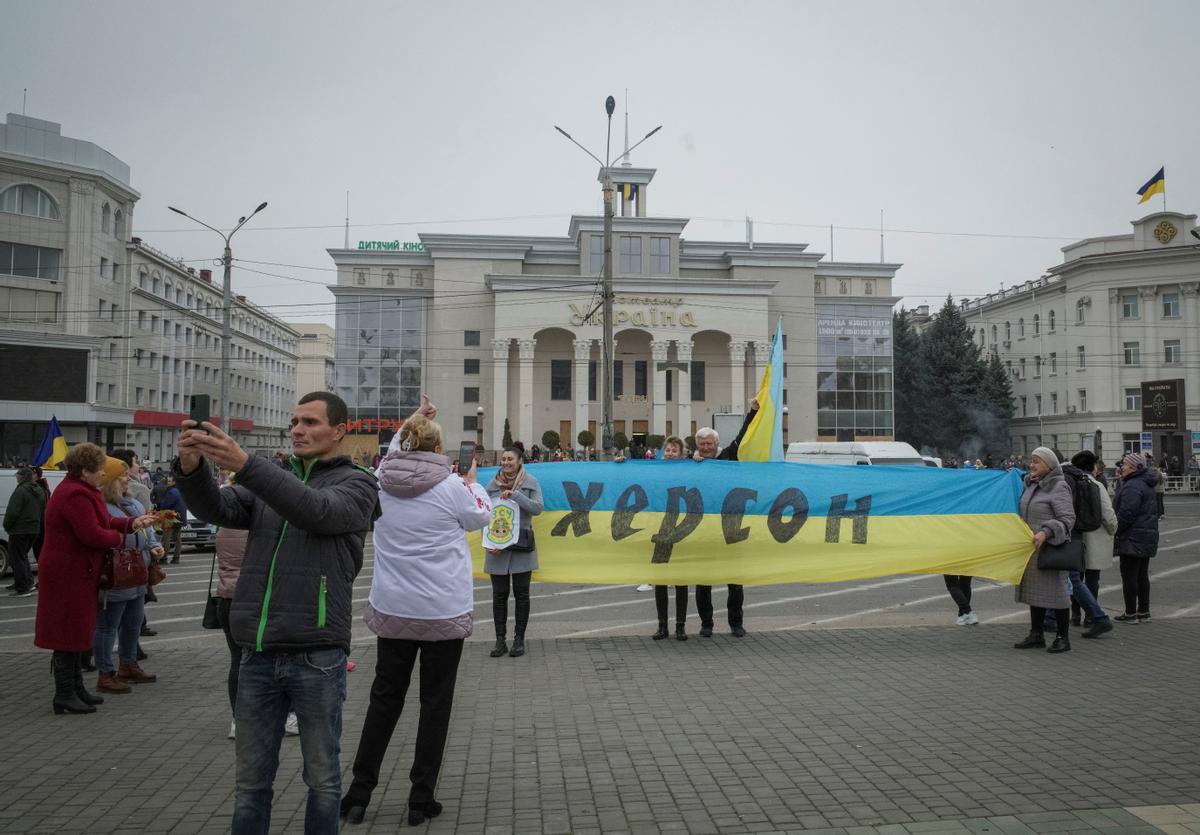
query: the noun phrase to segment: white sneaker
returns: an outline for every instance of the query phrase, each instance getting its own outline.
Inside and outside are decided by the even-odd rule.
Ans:
[[[973,612],[963,616],[966,618],[965,625],[977,625],[979,621],[977,615]]]
[[[236,719],[231,720],[229,731],[227,735],[228,739],[236,739]]]
[[[299,735],[298,720],[297,715],[293,712],[289,712],[285,726],[285,733],[290,736],[294,736]]]
[[[955,622],[958,626],[966,625],[970,622],[968,620],[969,614],[963,614],[958,616]]]
[[[651,591],[655,588],[652,584],[644,583],[637,587],[636,591],[641,592],[646,592]]]

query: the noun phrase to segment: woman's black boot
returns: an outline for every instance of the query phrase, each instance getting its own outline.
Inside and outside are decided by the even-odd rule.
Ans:
[[[688,637],[685,629],[685,625],[677,622],[675,632],[675,639],[679,641],[686,641]]]
[[[55,686],[55,695],[53,701],[53,710],[56,715],[67,713],[77,714],[96,713],[96,708],[80,701],[75,691],[75,664],[79,657],[77,653],[54,651],[52,655],[52,669]]]
[[[518,634],[514,637],[514,641],[511,649],[509,653],[510,657],[516,658],[525,655],[525,644],[523,635]]]
[[[493,650],[489,653],[490,657],[495,658],[505,656],[508,652],[508,648],[504,636],[498,636]]]
[[[1027,637],[1021,641],[1014,644],[1014,648],[1020,649],[1035,648],[1045,648],[1046,646],[1043,632],[1031,631]]]
[[[74,689],[76,695],[84,704],[92,706],[99,705],[104,703],[104,698],[95,693],[89,691],[85,688],[83,680],[83,669],[82,665],[84,652],[76,655],[76,662],[74,666],[74,673],[73,677]]]
[[[363,822],[368,801],[360,799],[348,794],[340,801],[340,815],[350,824],[359,824]]]
[[[1057,635],[1052,644],[1047,651],[1050,653],[1059,653],[1071,651],[1071,647],[1069,637],[1065,635]]]
[[[662,640],[668,638],[669,634],[666,620],[659,620],[658,629],[651,638],[654,640]]]

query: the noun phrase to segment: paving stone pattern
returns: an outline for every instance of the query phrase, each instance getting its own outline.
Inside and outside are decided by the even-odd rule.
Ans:
[[[1119,629],[1100,641],[1074,640],[1075,651],[1062,656],[1010,649],[1022,626],[924,627],[807,631],[657,642],[638,637],[532,641],[524,659],[489,659],[486,644],[468,643],[460,672],[455,711],[438,795],[446,812],[421,831],[524,835],[528,833],[729,833],[791,831],[868,832],[1200,832],[1200,669],[1195,661],[1200,619],[1184,618]],[[161,681],[109,699],[96,716],[52,716],[48,652],[3,653],[5,687],[0,692],[6,765],[0,777],[0,832],[107,832],[202,833],[227,831],[232,807],[233,763],[224,686],[226,651],[216,645],[160,647],[146,665]],[[365,822],[344,832],[393,832],[404,824],[417,707],[415,682]],[[286,738],[276,789],[273,832],[302,832],[305,793],[297,739]],[[347,775],[365,712],[375,657],[373,646],[357,647],[344,718],[342,764]]]

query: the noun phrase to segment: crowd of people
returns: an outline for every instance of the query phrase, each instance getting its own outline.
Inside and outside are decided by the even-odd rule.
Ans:
[[[68,451],[64,483],[50,494],[32,470],[22,470],[4,523],[11,536],[40,556],[35,645],[52,652],[55,713],[93,713],[104,698],[85,687],[82,674],[94,656],[99,693],[125,693],[156,678],[141,667],[146,601],[153,585],[99,589],[102,560],[112,548],[137,553],[145,568],[179,559],[170,510],[219,526],[213,570],[217,578],[217,617],[229,649],[227,688],[237,767],[232,832],[265,834],[270,828],[273,785],[284,735],[299,735],[308,790],[305,831],[328,832],[363,821],[419,662],[419,713],[407,805],[409,823],[418,825],[443,811],[435,796],[465,640],[474,632],[472,562],[465,533],[486,528],[498,503],[509,503],[519,517],[509,547],[486,549],[483,566],[491,581],[495,642],[489,656],[520,659],[527,651],[531,575],[539,566],[533,519],[543,512],[542,491],[519,446],[503,450],[495,477],[481,486],[474,461],[461,473],[445,454],[445,437],[429,399],[404,424],[372,472],[337,452],[349,419],[346,404],[334,394],[319,391],[300,398],[292,420],[293,457],[273,459],[249,454],[216,426],[185,421],[171,470],[157,484],[128,449],[108,454],[93,444],[77,444]],[[1103,464],[1087,450],[1068,461],[1044,446],[1030,454],[1019,509],[1035,546],[1015,595],[1030,611],[1030,632],[1015,648],[1069,652],[1071,625],[1085,627],[1084,638],[1096,638],[1114,629],[1113,620],[1136,625],[1150,621],[1148,564],[1157,551],[1162,479],[1140,454],[1123,457],[1113,498],[1105,488]],[[376,638],[376,667],[348,790],[342,791],[340,752],[351,634],[353,588],[370,535],[376,560],[363,621]],[[733,459],[758,406],[753,402],[739,435],[725,447],[711,427],[696,432],[694,453],[677,435],[664,439],[662,461]],[[1098,603],[1100,574],[1119,557],[1125,611],[1111,619]],[[979,623],[971,601],[971,576],[945,577],[961,626]],[[730,632],[744,637],[744,587],[729,582],[726,606]],[[714,634],[712,586],[695,586],[701,638]],[[671,590],[655,585],[656,640],[668,639]],[[675,639],[687,641],[688,587],[675,586]],[[33,580],[14,560],[15,591],[26,594]],[[516,613],[509,644],[509,597]]]

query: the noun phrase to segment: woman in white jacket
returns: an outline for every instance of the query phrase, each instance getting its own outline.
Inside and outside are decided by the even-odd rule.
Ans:
[[[471,633],[474,604],[471,559],[464,533],[486,527],[492,507],[486,491],[477,483],[475,464],[466,474],[452,475],[450,462],[442,453],[443,437],[440,425],[418,413],[407,420],[379,468],[381,514],[374,529],[375,568],[364,622],[378,636],[376,674],[353,768],[353,782],[340,805],[348,823],[360,823],[379,778],[381,764],[402,709],[415,663],[420,656],[420,710],[408,806],[408,823],[415,826],[439,814],[443,808],[434,798],[451,713],[456,677],[464,641]]]

